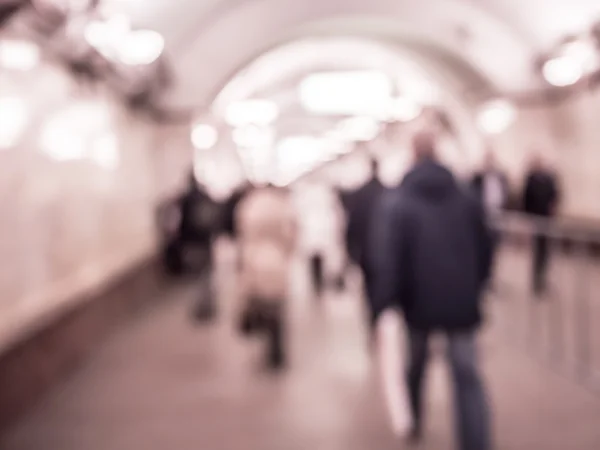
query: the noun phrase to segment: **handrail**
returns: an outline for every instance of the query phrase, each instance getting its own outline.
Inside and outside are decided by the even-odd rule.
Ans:
[[[505,212],[491,220],[492,227],[502,232],[524,235],[537,235],[541,234],[554,239],[563,240],[567,240],[582,244],[600,244],[600,225],[596,227],[566,218],[549,218],[514,212]]]

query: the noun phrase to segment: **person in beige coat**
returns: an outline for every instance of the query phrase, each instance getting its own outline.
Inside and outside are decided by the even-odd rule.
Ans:
[[[281,368],[285,363],[284,339],[285,319],[284,309],[288,294],[288,283],[290,264],[296,242],[296,222],[294,209],[287,189],[268,186],[255,189],[242,200],[236,212],[236,222],[238,226],[241,263],[240,268],[242,314],[242,330],[248,333],[256,331],[265,332],[267,339],[267,363],[274,368]]]

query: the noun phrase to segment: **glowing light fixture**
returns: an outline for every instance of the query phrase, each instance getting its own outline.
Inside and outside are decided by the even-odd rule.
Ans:
[[[352,117],[339,122],[336,128],[335,134],[343,140],[350,141],[370,141],[376,138],[381,129],[381,123],[372,117],[364,116],[360,117]]]
[[[300,83],[299,94],[301,104],[307,111],[315,114],[334,115],[371,115],[380,116],[386,112],[393,87],[391,80],[382,72],[374,71],[352,71],[348,72],[327,72],[311,74]]]
[[[584,38],[575,40],[564,45],[561,49],[561,54],[570,58],[581,65],[582,69],[587,72],[597,69],[599,64],[599,53],[594,42],[590,39],[582,39]]]
[[[543,65],[543,75],[547,82],[554,86],[563,87],[575,84],[583,77],[583,68],[579,62],[573,58],[566,56],[560,56],[549,60]]]
[[[110,116],[104,104],[84,101],[71,104],[51,117],[44,123],[40,136],[40,149],[56,160],[63,161],[82,159],[88,156],[88,146],[93,145],[94,140],[110,129]],[[106,147],[106,139],[103,144],[98,145]]]
[[[193,127],[191,134],[191,139],[192,143],[196,149],[203,150],[207,150],[211,148],[216,144],[218,139],[218,135],[217,131],[213,126],[206,124],[198,124]]]
[[[279,108],[274,102],[267,100],[257,99],[234,102],[228,105],[225,112],[225,121],[231,126],[236,127],[240,127],[248,125],[255,125],[266,126],[271,124],[276,120],[279,115]]]
[[[282,139],[277,145],[277,158],[279,163],[290,168],[304,168],[312,165],[322,160],[326,155],[322,140],[313,136],[307,135],[300,135],[296,136],[292,136]]]
[[[423,109],[421,105],[409,98],[405,97],[397,97],[390,102],[388,119],[394,121],[408,122],[418,118]]]
[[[17,144],[28,123],[28,111],[25,103],[21,98],[15,97],[0,98],[0,149],[4,149],[12,147]]]
[[[250,148],[263,147],[270,147],[273,143],[275,134],[273,129],[269,127],[260,127],[253,125],[249,125],[244,127],[234,129],[232,133],[232,139],[235,144],[240,147]]]
[[[105,21],[95,20],[90,22],[86,27],[84,31],[84,38],[88,43],[104,56],[113,60],[117,58],[120,53],[124,51],[119,49],[123,46],[127,47],[128,36],[130,32],[131,28],[129,20],[126,15],[115,15]]]
[[[493,134],[497,134],[503,132],[512,124],[516,117],[516,111],[513,105],[507,101],[503,100],[493,100],[484,105],[479,112],[478,119],[478,124],[480,128],[484,133]]]
[[[98,165],[104,168],[113,170],[118,166],[120,157],[119,152],[118,140],[114,133],[110,132],[106,132],[101,135],[92,141],[90,148],[90,153],[89,155],[90,159]]]
[[[124,41],[118,44],[117,49],[118,58],[122,63],[133,66],[146,65],[150,64],[157,60],[163,52],[165,44],[164,38],[160,33],[150,30],[137,30],[129,33],[125,38]]]
[[[0,40],[0,66],[11,70],[28,71],[33,69],[38,65],[40,58],[40,54],[39,47],[32,42],[17,40]]]

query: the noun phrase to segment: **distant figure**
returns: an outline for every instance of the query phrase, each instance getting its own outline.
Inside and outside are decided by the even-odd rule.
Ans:
[[[555,216],[560,196],[557,178],[553,171],[541,156],[537,156],[532,159],[529,171],[526,176],[523,197],[523,207],[525,212],[532,215],[544,218],[551,218]],[[543,294],[547,287],[546,273],[549,262],[549,238],[541,231],[534,236],[533,249],[532,271],[533,275],[532,280],[532,286],[533,292],[537,295]]]
[[[467,191],[461,187],[451,172],[436,161],[435,137],[428,132],[415,135],[413,142],[416,163],[399,187],[385,194],[378,208],[372,232],[372,246],[369,258],[372,264],[372,299],[374,306],[374,321],[378,323],[384,312],[396,308],[403,312],[409,331],[408,389],[413,421],[409,439],[417,442],[422,438],[424,416],[422,392],[429,352],[429,342],[432,332],[444,332],[448,340],[448,358],[452,369],[457,415],[457,430],[461,450],[488,450],[490,446],[490,429],[488,404],[480,372],[476,344],[476,334],[482,318],[481,309],[482,291],[490,272],[491,246],[490,234],[482,205]]]
[[[241,328],[245,333],[265,332],[267,340],[267,365],[274,369],[282,368],[286,363],[285,340],[285,307],[288,297],[288,281],[291,259],[296,243],[297,226],[293,208],[288,190],[271,186],[253,189],[241,201],[236,212],[236,221],[238,230],[241,256],[241,293],[242,303]]]
[[[300,248],[308,261],[312,284],[317,299],[320,299],[325,290],[331,287],[337,289],[341,283],[339,279],[343,264],[343,232],[344,216],[343,209],[333,188],[326,183],[308,180],[293,187],[293,192],[295,207],[298,212]]]
[[[372,279],[371,270],[367,256],[370,244],[369,240],[370,236],[370,230],[374,219],[375,207],[383,195],[386,189],[378,178],[379,166],[376,159],[372,159],[370,163],[371,167],[371,175],[367,183],[355,191],[346,195],[346,200],[345,202],[347,213],[346,244],[349,257],[353,262],[359,266],[363,276],[367,299],[369,303],[369,310],[372,310],[371,288],[372,284]]]
[[[492,220],[506,208],[508,204],[510,192],[508,179],[505,173],[499,168],[494,154],[491,149],[487,150],[482,170],[476,173],[471,182],[474,191],[486,210],[488,218]],[[492,269],[500,239],[500,233],[495,230],[492,233]]]
[[[180,212],[180,220],[178,230],[177,246],[184,264],[191,260],[199,268],[202,278],[202,293],[194,313],[198,320],[210,320],[216,313],[216,300],[213,289],[213,268],[214,264],[213,245],[221,227],[221,206],[209,196],[205,188],[199,184],[192,172],[189,178],[187,190],[178,201]]]
[[[483,168],[475,174],[472,180],[472,185],[476,194],[490,214],[496,214],[506,208],[509,198],[509,185],[507,176],[502,169],[498,167],[496,157],[492,151],[488,150],[485,156]]]

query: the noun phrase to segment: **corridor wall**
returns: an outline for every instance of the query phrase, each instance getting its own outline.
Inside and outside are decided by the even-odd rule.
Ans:
[[[10,145],[6,141],[0,151],[0,254],[3,260],[0,275],[0,350],[33,328],[40,327],[86,295],[101,287],[109,280],[155,252],[154,208],[157,196],[154,174],[153,126],[127,113],[110,93],[101,89],[83,89],[66,73],[57,67],[47,63],[28,73],[0,72],[0,99],[7,98],[18,101],[25,107],[27,122],[19,140]]]

